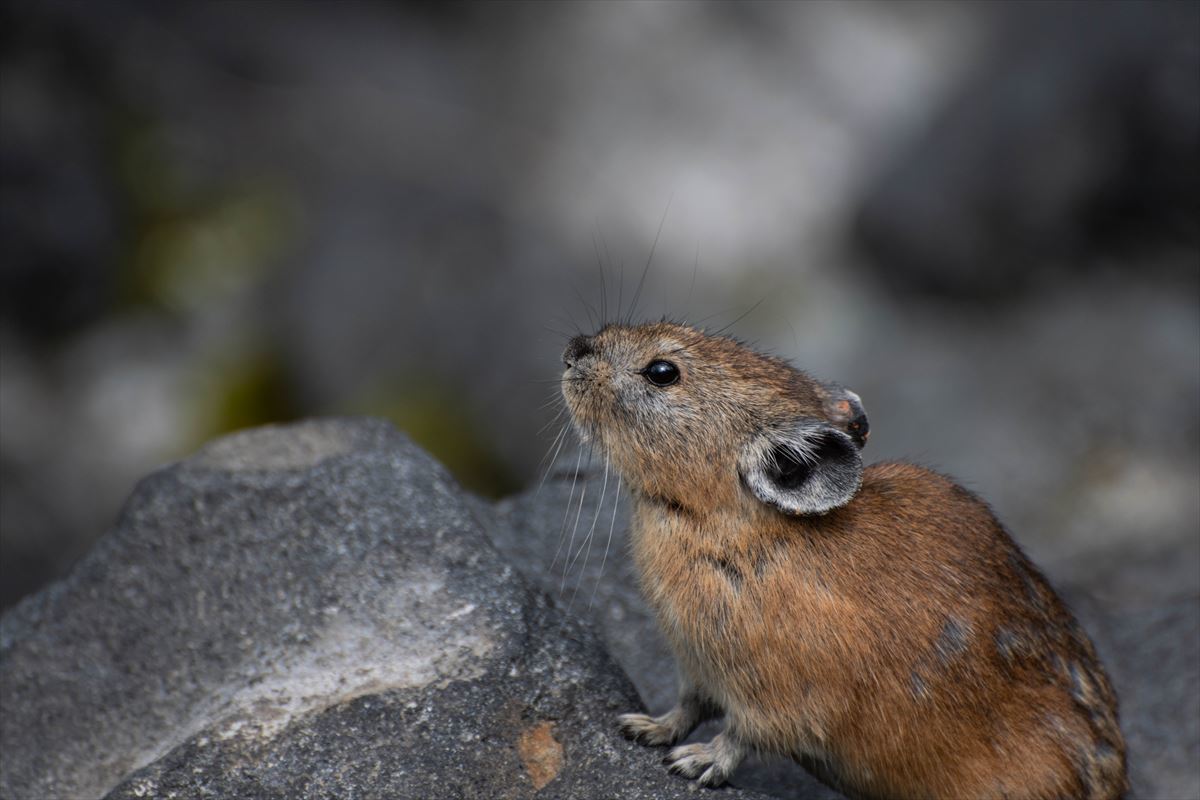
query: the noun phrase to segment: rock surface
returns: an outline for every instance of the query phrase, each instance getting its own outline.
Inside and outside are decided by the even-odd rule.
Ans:
[[[153,474],[139,485],[117,524],[63,581],[20,603],[0,621],[0,795],[11,800],[96,797],[695,798],[693,786],[665,773],[658,754],[625,741],[614,732],[613,715],[638,706],[636,692],[585,625],[567,620],[488,544],[476,513],[443,469],[386,424],[372,421],[323,421],[253,430],[214,442],[194,457]],[[753,798],[753,793],[730,789],[722,797]]]
[[[112,532],[63,581],[20,604],[0,620],[0,798],[103,797],[675,798],[707,796],[661,767],[658,753],[626,742],[613,731],[613,715],[645,704],[657,712],[672,705],[675,681],[670,655],[638,593],[627,550],[627,514],[612,477],[566,455],[541,487],[493,506],[463,494],[440,466],[383,422],[334,420],[249,431],[212,443],[197,455],[144,479]],[[1136,797],[1200,797],[1200,611],[1189,565],[1172,551],[1050,570],[1096,640],[1120,692]],[[750,761],[720,797],[840,798],[791,763]],[[711,736],[712,724],[692,738]]]

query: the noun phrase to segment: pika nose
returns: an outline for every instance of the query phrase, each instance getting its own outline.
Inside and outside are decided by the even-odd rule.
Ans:
[[[564,363],[568,366],[572,366],[577,361],[581,358],[595,353],[591,337],[579,335],[570,339],[564,351],[563,356]]]

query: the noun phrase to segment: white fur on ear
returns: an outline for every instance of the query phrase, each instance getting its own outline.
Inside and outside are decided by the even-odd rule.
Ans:
[[[869,436],[870,426],[861,398],[857,393],[835,383],[817,384],[817,391],[823,402],[824,409],[829,419],[839,428],[845,431],[860,448],[864,447]]]
[[[858,490],[861,484],[863,466],[859,448],[850,436],[832,425],[814,420],[804,420],[784,430],[767,431],[756,437],[744,450],[740,463],[740,471],[743,482],[758,499],[787,513],[799,515],[822,514],[846,504]]]

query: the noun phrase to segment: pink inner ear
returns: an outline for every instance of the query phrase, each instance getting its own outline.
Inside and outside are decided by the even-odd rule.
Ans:
[[[836,404],[836,408],[839,413],[847,416],[850,414],[851,408],[849,401],[845,400],[841,400]]]

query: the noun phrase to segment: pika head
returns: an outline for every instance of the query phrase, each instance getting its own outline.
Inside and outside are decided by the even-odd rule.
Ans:
[[[839,386],[818,382],[779,358],[758,353],[738,341],[679,324],[662,322],[637,325],[608,325],[594,335],[572,337],[564,352],[563,393],[580,436],[604,450],[634,492],[698,511],[740,503],[764,504],[788,514],[822,514],[847,503],[859,488],[863,466],[860,451],[868,435],[868,422],[858,395]]]

